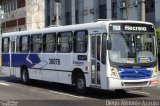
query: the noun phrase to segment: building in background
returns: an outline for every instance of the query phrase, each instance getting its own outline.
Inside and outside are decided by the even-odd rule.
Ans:
[[[4,19],[2,21],[2,32],[11,32],[17,30],[25,30],[26,28],[26,24],[25,26],[26,22],[26,16],[25,18],[26,14],[25,5],[25,0],[0,0],[1,1],[2,9],[3,9],[5,13],[4,15]]]
[[[0,4],[2,5],[2,8],[4,11],[5,12],[3,21],[2,22],[2,32],[8,32],[19,31],[35,29],[40,28],[44,28],[45,26],[45,5],[44,1],[46,0],[0,0]]]
[[[55,0],[0,0],[0,3],[5,12],[5,18],[2,23],[2,31],[4,32],[8,32],[25,30],[29,30],[42,28],[47,27],[54,25],[56,25],[56,17],[57,13],[56,12],[58,8],[59,12],[59,20],[61,25],[65,25],[78,24],[83,23],[92,22],[97,19],[102,19],[123,20],[142,20],[142,17],[145,17],[144,21],[148,21],[153,23],[158,26],[159,24],[160,26],[160,16],[159,12],[160,8],[160,1],[158,0],[60,0],[60,2],[57,6]]]

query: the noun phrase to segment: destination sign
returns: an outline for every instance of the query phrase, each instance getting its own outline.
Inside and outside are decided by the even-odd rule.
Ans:
[[[114,23],[109,25],[109,30],[112,32],[126,31],[127,32],[154,32],[154,28],[153,25],[141,24],[134,24],[128,23],[130,24],[126,23]]]
[[[127,31],[147,31],[147,27],[138,27],[126,25],[125,24],[124,29]]]

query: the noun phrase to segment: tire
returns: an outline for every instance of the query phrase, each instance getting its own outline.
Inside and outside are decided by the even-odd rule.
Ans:
[[[75,88],[76,86],[76,91],[77,93],[83,95],[84,93],[85,95],[87,91],[85,77],[82,75],[78,75],[76,79]]]
[[[23,84],[29,84],[29,76],[27,68],[22,68],[21,75],[21,79]]]

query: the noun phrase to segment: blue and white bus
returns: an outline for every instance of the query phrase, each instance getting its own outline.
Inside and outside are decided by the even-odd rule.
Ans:
[[[96,22],[74,25],[53,27],[28,31],[13,32],[9,33],[4,33],[2,36],[2,72],[3,72],[9,75],[21,78],[23,83],[27,83],[32,79],[61,83],[66,84],[75,85],[76,89],[79,93],[85,92],[88,87],[106,90],[115,90],[135,88],[152,87],[156,86],[158,83],[157,48],[155,29],[153,24],[147,22],[133,21],[117,21],[97,20]]]

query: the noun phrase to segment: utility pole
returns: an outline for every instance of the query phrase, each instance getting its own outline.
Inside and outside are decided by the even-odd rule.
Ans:
[[[55,0],[56,4],[56,25],[59,26],[60,24],[59,15],[59,11],[60,7],[59,9],[60,0]]]
[[[128,20],[128,2],[129,1],[125,0],[126,12],[126,20]]]
[[[141,0],[141,21],[145,21],[145,0]]]
[[[3,18],[4,12],[1,7],[0,5],[0,66],[1,68],[2,62],[2,32],[1,34],[2,30],[1,32],[2,25],[1,24],[2,24],[2,20]]]
[[[72,24],[73,24],[77,23],[75,21],[76,14],[75,16],[75,0],[71,0],[72,4],[71,2],[71,6],[72,10],[71,9],[72,13]]]

